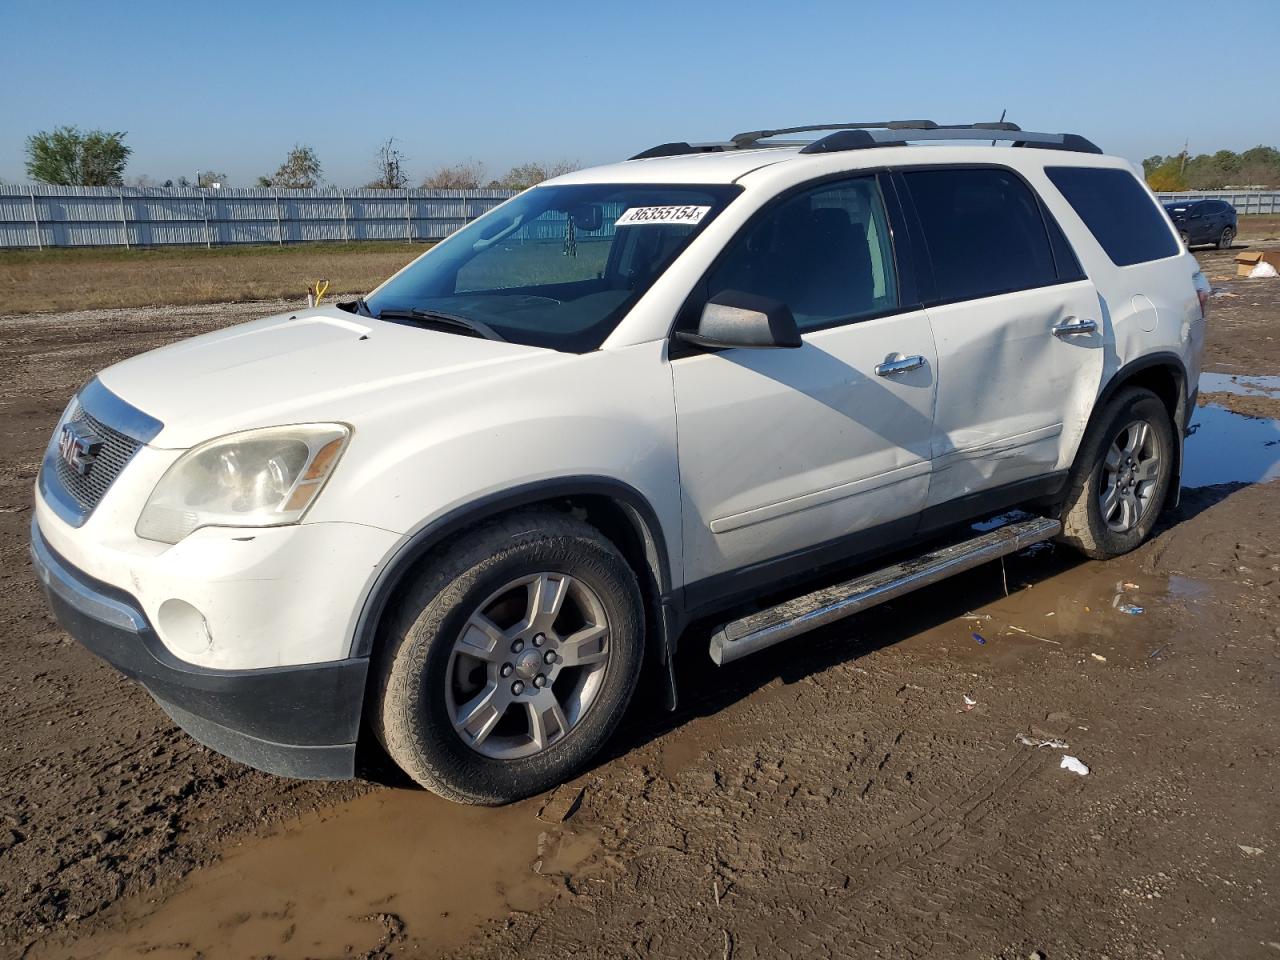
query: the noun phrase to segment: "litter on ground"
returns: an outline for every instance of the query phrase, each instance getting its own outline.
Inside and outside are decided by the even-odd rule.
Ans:
[[[1069,749],[1069,744],[1061,740],[1052,738],[1042,739],[1029,736],[1025,734],[1018,734],[1016,740],[1021,744],[1037,748],[1064,749]]]
[[[1078,759],[1069,755],[1063,755],[1060,765],[1060,769],[1065,769],[1082,776],[1088,775],[1090,771],[1089,767]]]
[[[1010,625],[1009,629],[1040,641],[1057,645],[1061,645],[1060,641],[1057,641],[1034,634],[1018,626]]]
[[[1145,611],[1145,607],[1124,601],[1119,594],[1113,602],[1113,606],[1121,613],[1132,616],[1142,615]]]

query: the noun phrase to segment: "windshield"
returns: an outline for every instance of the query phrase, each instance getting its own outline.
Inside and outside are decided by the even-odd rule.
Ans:
[[[591,184],[533,188],[459,231],[381,286],[366,301],[373,316],[392,315],[400,322],[419,322],[436,328],[432,314],[458,320],[471,321],[507,341],[578,353],[596,350],[630,308],[694,237],[741,189],[730,185],[686,186]]]

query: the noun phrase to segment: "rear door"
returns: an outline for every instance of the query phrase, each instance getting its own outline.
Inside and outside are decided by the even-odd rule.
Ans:
[[[1215,239],[1217,234],[1217,220],[1212,202],[1203,201],[1194,205],[1191,212],[1190,223],[1190,234],[1192,243],[1208,243]]]
[[[878,178],[864,175],[801,188],[766,207],[744,227],[706,277],[680,324],[692,327],[705,299],[729,288],[787,303],[795,316],[804,342],[799,349],[731,349],[680,354],[677,340],[672,358],[684,516],[685,561],[691,605],[742,592],[852,550],[911,534],[927,496],[936,357],[928,318],[913,295],[901,293],[892,237]]]
[[[899,182],[910,199],[928,254],[934,287],[926,302],[938,353],[938,393],[931,448],[933,463],[926,522],[941,522],[987,506],[994,508],[1036,495],[1070,459],[1064,447],[1064,422],[1089,409],[1103,375],[1103,318],[1097,292],[1084,273],[1056,223],[1042,206],[1032,188],[1010,168],[946,168],[902,171]]]

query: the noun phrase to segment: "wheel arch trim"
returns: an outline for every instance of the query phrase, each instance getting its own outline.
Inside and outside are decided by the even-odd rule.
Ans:
[[[1086,430],[1093,425],[1095,419],[1118,392],[1125,387],[1131,385],[1135,376],[1145,371],[1163,368],[1171,372],[1176,382],[1177,394],[1171,417],[1174,433],[1174,469],[1165,505],[1169,508],[1176,507],[1180,500],[1182,467],[1184,458],[1183,444],[1192,411],[1190,407],[1195,392],[1190,383],[1185,363],[1177,353],[1160,351],[1141,356],[1127,363],[1117,370],[1100,391]]]
[[[1117,370],[1102,388],[1094,408],[1095,412],[1101,410],[1119,390],[1128,385],[1135,375],[1146,370],[1161,367],[1172,369],[1178,383],[1179,393],[1174,412],[1175,417],[1181,417],[1185,412],[1184,407],[1191,394],[1188,388],[1188,376],[1185,364],[1180,356],[1172,352],[1162,351],[1145,355],[1127,363]]]
[[[374,577],[364,596],[352,630],[349,656],[366,657],[372,653],[377,631],[392,595],[407,573],[431,550],[447,538],[488,519],[521,508],[545,502],[580,497],[598,497],[613,501],[632,525],[644,548],[646,564],[657,588],[656,603],[665,610],[672,601],[673,589],[666,540],[658,515],[646,497],[631,485],[612,477],[581,475],[537,481],[476,498],[427,521],[406,536],[397,549]],[[655,621],[665,635],[664,618],[658,610]],[[674,638],[663,636],[663,650],[668,650]]]

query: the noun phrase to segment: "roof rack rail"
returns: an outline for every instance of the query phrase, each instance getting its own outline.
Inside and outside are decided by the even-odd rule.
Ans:
[[[903,146],[909,141],[987,140],[1008,142],[1015,147],[1029,147],[1101,154],[1101,148],[1082,136],[1068,133],[1044,133],[1024,131],[1016,124],[1007,121],[981,122],[966,124],[941,124],[928,120],[892,120],[873,122],[827,123],[752,131],[736,134],[727,141],[692,144],[687,142],[665,143],[642,152],[629,159],[641,159],[773,146],[798,145],[793,141],[760,142],[791,134],[834,131],[804,144],[800,152],[804,154],[834,152],[883,146]]]

